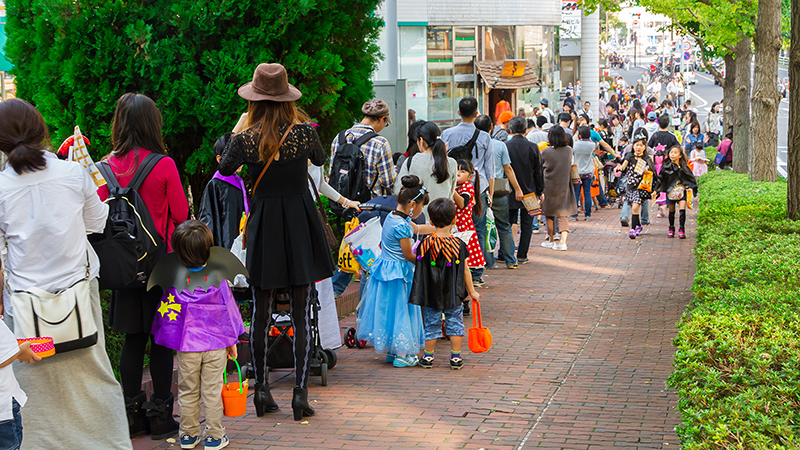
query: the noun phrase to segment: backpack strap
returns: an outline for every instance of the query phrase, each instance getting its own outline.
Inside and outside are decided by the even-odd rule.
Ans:
[[[367,143],[367,142],[375,137],[379,136],[379,134],[374,132],[369,132],[364,135],[355,141],[354,140],[354,145],[355,145],[360,148],[363,145]]]
[[[107,183],[109,188],[109,192],[118,191],[121,187],[118,181],[111,168],[110,164],[106,161],[100,161],[96,166]]]
[[[476,129],[471,139],[466,143],[465,148],[471,153],[473,148],[475,145],[480,133],[480,130],[476,128]],[[477,156],[477,150],[476,152],[476,158]]]
[[[131,188],[132,190],[137,191],[147,176],[158,162],[165,157],[165,155],[154,153],[149,153],[142,162],[137,169],[127,187]]]
[[[411,161],[414,155],[412,155],[408,157],[406,161],[407,165],[407,170],[409,170],[410,172]]]
[[[338,138],[339,146],[342,146],[346,144],[346,131],[348,130],[343,130],[338,134]]]

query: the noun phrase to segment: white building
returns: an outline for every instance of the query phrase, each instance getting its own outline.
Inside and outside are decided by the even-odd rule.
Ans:
[[[498,0],[490,2],[474,0],[385,0],[379,12],[387,23],[380,40],[381,50],[385,57],[375,74],[375,81],[401,79],[407,80],[407,107],[414,110],[417,118],[436,122],[444,129],[458,122],[458,101],[465,96],[478,97],[480,111],[494,117],[497,103],[505,99],[513,111],[524,106],[529,114],[543,96],[549,98],[552,106],[557,101],[560,82],[558,47],[558,27],[561,23],[561,0]],[[517,60],[516,76],[502,76],[501,71],[508,60]]]

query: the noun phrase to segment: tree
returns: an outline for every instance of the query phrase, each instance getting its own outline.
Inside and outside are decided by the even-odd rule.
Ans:
[[[781,45],[780,23],[781,11],[780,0],[759,0],[756,32],[754,37],[755,51],[754,84],[752,97],[753,119],[751,126],[751,133],[753,137],[753,145],[750,155],[750,179],[756,181],[776,181],[778,177],[777,170],[777,116],[780,98],[776,83],[778,64],[778,55]]]
[[[164,117],[163,134],[169,153],[190,185],[194,202],[199,202],[204,186],[215,170],[212,150],[215,139],[233,127],[247,103],[235,93],[240,85],[250,80],[258,62],[280,62],[286,66],[291,81],[305,94],[298,103],[319,125],[324,142],[353,121],[362,103],[372,95],[371,75],[380,57],[376,41],[383,20],[373,14],[379,0],[8,0],[7,52],[14,65],[19,97],[31,101],[44,116],[56,144],[70,134],[76,124],[91,138],[93,158],[102,157],[110,151],[110,125],[116,101],[124,92],[135,91],[149,95],[158,105]]]
[[[791,29],[791,39],[789,68],[790,88],[788,135],[787,174],[788,178],[787,213],[789,218],[793,220],[800,220],[800,90],[791,87],[800,85],[800,26],[796,26]],[[793,23],[800,24],[800,0],[792,0],[791,5],[791,18]]]

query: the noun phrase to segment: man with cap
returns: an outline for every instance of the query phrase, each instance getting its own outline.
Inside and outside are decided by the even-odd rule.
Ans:
[[[509,121],[514,117],[513,113],[509,111],[505,111],[498,117],[497,124],[492,131],[492,138],[501,141],[508,141],[508,135],[507,130]]]
[[[375,198],[385,192],[391,194],[396,176],[390,146],[388,140],[381,136],[375,136],[360,147],[365,159],[365,176],[367,186],[371,186],[371,197]],[[389,107],[382,99],[372,99],[362,105],[363,119],[345,132],[345,139],[347,143],[352,143],[369,132],[379,133],[391,123]],[[333,277],[334,293],[337,297],[343,293],[353,275],[337,270]],[[334,160],[339,144],[338,133],[331,145],[331,161]]]
[[[480,185],[482,192],[475,195],[481,195],[482,203],[491,207],[494,188],[495,171],[494,164],[494,154],[491,144],[491,139],[488,133],[479,130],[478,137],[472,151],[472,162],[476,172],[480,174]],[[477,129],[473,123],[478,115],[478,101],[473,96],[460,99],[458,113],[461,117],[461,123],[444,131],[440,138],[447,144],[449,149],[465,145],[470,141]],[[473,222],[475,226],[481,250],[486,258],[486,212],[488,208],[481,208],[480,216],[473,214]],[[472,270],[473,285],[482,287],[485,283],[482,278],[483,268]]]
[[[550,124],[555,124],[555,116],[552,110],[549,109],[549,100],[546,98],[542,98],[540,101],[541,110],[540,112],[542,116],[546,117]]]

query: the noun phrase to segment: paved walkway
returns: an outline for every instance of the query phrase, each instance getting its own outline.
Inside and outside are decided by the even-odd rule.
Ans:
[[[441,356],[432,370],[393,368],[371,349],[340,349],[338,366],[329,372],[329,386],[320,387],[318,378],[312,378],[309,396],[318,414],[299,424],[292,421],[290,404],[293,376],[285,376],[270,386],[282,410],[258,419],[250,402],[247,416],[225,420],[232,449],[330,448],[533,449],[679,448],[674,428],[679,422],[676,395],[665,387],[675,350],[670,341],[676,334],[675,325],[691,298],[695,215],[690,213],[688,240],[666,239],[666,219],[657,219],[644,235],[632,242],[618,222],[618,210],[596,212],[593,222],[574,222],[567,253],[538,247],[543,235],[536,235],[529,256],[532,262],[515,271],[502,269],[486,271],[487,288],[481,290],[484,321],[493,334],[494,346],[485,354],[465,354],[465,369],[452,372]],[[135,442],[136,449],[179,449],[179,445],[139,438]],[[343,329],[354,324],[353,316],[341,322]],[[440,352],[446,355],[444,342],[440,342]]]

